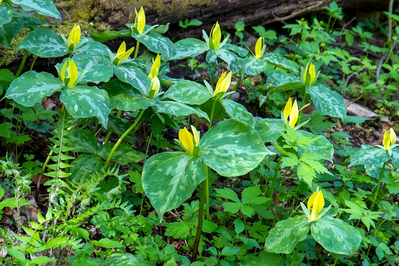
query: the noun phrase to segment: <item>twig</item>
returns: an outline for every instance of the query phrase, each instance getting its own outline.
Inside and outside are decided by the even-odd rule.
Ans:
[[[382,65],[385,57],[381,57],[383,58],[380,58],[378,66],[376,72],[376,83],[378,86],[380,72],[381,72]]]
[[[339,39],[339,43],[342,44],[341,38],[342,40],[342,34],[345,28],[350,24],[357,18],[355,17],[353,17],[349,22],[345,23],[341,30],[341,34]]]
[[[361,69],[356,72],[355,72],[350,75],[349,76],[346,81],[345,83],[345,87],[347,87],[349,81],[355,74],[359,79],[359,74],[357,73],[363,70],[363,69],[362,67]]]
[[[273,15],[275,19],[279,19],[281,18],[277,16],[273,13],[275,12],[273,10],[272,15]],[[288,25],[288,23],[284,21],[279,21],[281,22],[285,25]]]
[[[276,17],[273,13],[271,14],[277,18],[271,20],[267,20],[260,24],[261,25],[263,26],[272,23],[277,22],[281,22],[295,17],[299,15],[307,12],[319,7],[324,4],[332,1],[330,0],[324,0],[315,5],[307,7],[299,11],[295,12],[292,13],[292,14],[285,17]]]
[[[391,41],[392,33],[392,21],[389,15],[388,17],[388,28],[387,41]],[[393,8],[393,4],[394,0],[390,0],[389,4],[389,8],[388,12],[392,14]]]

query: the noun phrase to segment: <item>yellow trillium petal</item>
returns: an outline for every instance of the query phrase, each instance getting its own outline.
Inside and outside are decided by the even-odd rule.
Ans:
[[[316,197],[314,201],[314,202],[311,215],[311,219],[314,220],[315,220],[322,209],[323,209],[324,205],[325,204],[323,195],[321,190],[317,192]]]
[[[261,36],[257,41],[255,45],[255,57],[256,59],[260,59],[263,55],[264,51],[263,46],[264,48],[264,40]]]
[[[315,80],[316,76],[315,67],[313,64],[310,64],[309,70],[310,78],[309,85],[312,85]]]
[[[292,106],[292,100],[293,99],[289,98],[285,106],[284,111],[284,117],[287,122],[288,120],[288,118],[291,112]]]
[[[158,93],[160,89],[160,82],[158,78],[159,77],[155,77],[151,80],[150,93],[150,98],[152,99],[156,98],[155,97]]]
[[[194,141],[194,145],[197,146],[199,145],[199,140],[200,140],[198,131],[196,129],[193,125],[191,125],[191,129],[193,133]]]
[[[70,79],[68,85],[72,89],[78,77],[78,71],[75,62],[72,60],[70,60],[68,70],[68,75]]]
[[[396,142],[396,134],[395,132],[391,127],[390,132],[390,142],[391,146],[395,144]]]
[[[222,92],[222,85],[224,80],[226,76],[226,72],[223,72],[219,79],[218,80],[218,81],[215,88],[214,95],[216,95],[220,92]]]
[[[188,131],[186,127],[183,129],[179,130],[179,140],[180,142],[186,150],[187,151],[192,155],[193,154],[194,146],[193,139],[193,135]]]
[[[220,27],[217,21],[216,23],[213,27],[211,31],[210,38],[211,36],[211,40],[213,47],[211,47],[215,50],[217,50],[219,46],[221,39],[221,32]]]
[[[231,73],[230,71],[228,75],[227,73],[227,75],[223,80],[222,84],[221,85],[221,91],[226,92],[228,89],[230,85],[231,81]]]
[[[389,131],[385,131],[383,141],[383,145],[386,150],[390,150],[389,149],[391,145],[391,140],[390,133]]]
[[[138,13],[137,24],[137,29],[140,35],[141,34],[142,34],[144,30],[146,22],[145,13],[143,7],[141,7]],[[137,12],[136,13],[137,15]]]
[[[120,55],[124,53],[125,53],[126,49],[126,44],[124,40],[119,47],[116,55],[116,58],[119,58]]]
[[[298,119],[298,115],[299,111],[298,109],[297,100],[295,100],[294,104],[292,106],[291,111],[289,117],[289,125],[293,128],[294,128],[296,123]]]
[[[127,51],[123,53],[119,56],[119,62],[121,62],[129,57],[132,53],[134,49],[133,47]]]
[[[74,26],[70,33],[68,37],[68,46],[72,45],[72,44],[76,46],[76,45],[79,41],[81,36],[81,30],[79,25],[74,24]]]
[[[308,210],[310,210],[310,209],[314,204],[318,191],[318,190],[315,192],[309,197],[307,205]]]
[[[62,67],[60,75],[61,80],[64,81],[65,79],[65,75],[68,63],[69,62],[65,61]]]
[[[151,71],[149,75],[147,76],[151,79],[157,76],[158,76],[158,74],[161,63],[160,55],[158,53],[155,59],[151,68]]]

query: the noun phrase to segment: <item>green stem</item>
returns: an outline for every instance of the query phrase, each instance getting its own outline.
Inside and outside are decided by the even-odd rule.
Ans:
[[[203,219],[203,213],[206,190],[206,187],[204,183],[202,185],[202,193],[200,201],[199,211],[199,215],[197,231],[194,244],[193,254],[191,260],[191,262],[193,262],[197,260],[198,250],[200,239],[202,231]]]
[[[305,86],[305,91],[304,96],[303,96],[300,110],[298,120],[298,122],[296,123],[300,124],[301,122],[301,118],[303,110],[301,109],[304,107],[306,100],[307,95],[306,88]]]
[[[26,62],[26,60],[29,54],[29,52],[30,51],[26,50],[25,51],[23,58],[19,67],[15,76],[15,78],[19,77],[21,73]]]
[[[301,44],[301,40],[298,44],[298,45],[294,54],[294,61],[296,61],[296,56],[298,51]]]
[[[210,210],[209,205],[210,207],[209,200],[209,170],[207,164],[205,167],[206,178],[204,182],[205,189],[206,213],[206,219],[209,220],[210,220]]]
[[[247,224],[246,221],[246,216],[245,215],[243,216],[244,222],[244,226],[246,237],[248,238]]]
[[[212,106],[210,120],[208,129],[209,131],[212,127],[214,112],[215,107],[216,103],[216,101],[217,100],[213,99],[213,104]]]
[[[136,126],[144,113],[145,109],[142,109],[139,114],[135,121],[130,128],[126,130],[126,131],[119,139],[116,143],[115,145],[108,156],[103,168],[105,170],[108,168],[109,164],[114,153],[120,144],[123,140]]]
[[[32,70],[36,60],[38,56],[34,55],[33,58],[34,58],[30,68],[30,70]]]
[[[284,175],[281,176],[279,190],[277,197],[276,205],[274,214],[273,225],[272,227],[274,227],[277,215],[278,210],[279,200],[282,188],[283,187],[282,184],[286,176],[287,172],[286,170],[284,174]]]
[[[338,254],[333,265],[334,266],[335,266],[338,260],[339,256],[339,254]]]
[[[139,40],[138,42],[137,40],[136,45],[134,57],[135,58],[137,58],[140,44]]]
[[[277,182],[278,178],[279,171],[283,156],[281,154],[277,164],[275,171],[275,173],[274,177],[272,181],[272,183],[269,194],[269,198],[271,198],[272,199],[274,188]],[[271,209],[271,199],[268,203],[268,208]]]
[[[382,177],[383,177],[386,165],[386,162],[384,162],[381,172],[378,182],[377,187],[376,193],[375,191],[373,202],[371,207],[370,210],[373,211],[375,205],[379,192],[382,179]]]
[[[301,247],[304,241],[301,241],[297,248],[297,249],[291,262],[290,266],[291,266],[295,265],[295,261]]]
[[[109,132],[108,130],[106,137],[104,139],[103,144],[107,143],[109,139],[110,135],[114,132],[111,130]],[[119,110],[117,114],[117,117],[120,117],[122,112],[122,110]],[[97,127],[98,125],[98,121],[96,125]]]
[[[332,15],[330,15],[327,25],[327,31],[329,34],[329,24],[331,20]]]

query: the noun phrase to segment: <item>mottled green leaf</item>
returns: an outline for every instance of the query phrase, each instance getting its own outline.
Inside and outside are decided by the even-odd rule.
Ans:
[[[164,95],[164,98],[168,98],[183,103],[193,105],[200,105],[208,100],[213,96],[208,90],[205,86],[199,84],[199,83],[187,80],[181,80],[175,84],[168,89]]]
[[[176,53],[173,57],[168,60],[178,60],[186,58],[194,58],[199,55],[204,53],[205,52],[209,49],[205,42],[202,41],[194,38],[188,38],[179,41],[175,43]]]
[[[109,99],[106,91],[94,87],[79,85],[72,89],[65,87],[61,93],[60,100],[64,103],[67,110],[70,114],[78,118],[83,118],[90,117],[94,116],[98,118],[101,124],[106,128],[108,124],[108,117],[111,111],[108,106],[109,102]]]
[[[129,83],[131,85],[136,89],[140,91],[141,95],[147,95],[148,97],[150,87],[151,85],[151,81],[145,73],[139,68],[133,65],[129,64],[123,64],[119,66],[114,65],[113,67],[115,76],[123,82]]]
[[[241,57],[243,57],[247,56],[249,52],[248,49],[232,44],[231,44],[228,43],[223,46],[223,49],[227,49],[235,53]]]
[[[237,60],[237,55],[229,50],[223,47],[215,52],[217,56],[223,60],[230,66],[233,62]]]
[[[82,36],[78,44],[78,46],[75,50],[75,54],[81,53],[82,54],[91,56],[95,57],[102,56],[109,58],[109,48],[105,45],[93,40],[94,39],[84,37]],[[83,43],[83,45],[80,44]]]
[[[132,254],[128,253],[118,253],[112,252],[112,254],[107,257],[104,262],[101,266],[111,265],[136,266],[146,266],[146,264],[144,263],[140,263],[138,258]]]
[[[219,123],[205,134],[200,141],[200,156],[208,166],[223,176],[237,176],[246,174],[257,166],[263,159],[267,155],[272,154],[264,145],[256,131],[251,127],[245,124],[229,119]]]
[[[244,123],[252,127],[254,127],[254,120],[253,115],[249,112],[247,110],[244,106],[232,100],[228,99],[222,99],[222,104],[226,112],[229,116],[229,117],[242,123]]]
[[[123,30],[116,31],[108,30],[101,32],[94,32],[90,34],[90,37],[94,40],[102,43],[108,40],[111,40],[120,37],[127,37],[131,36],[131,31],[126,29],[121,29]]]
[[[89,55],[85,53],[77,53],[72,58],[76,64],[78,69],[79,73],[84,70],[85,74],[79,83],[85,83],[89,82],[97,84],[101,82],[107,82],[113,75],[113,69],[108,57],[100,55]]]
[[[164,152],[150,157],[145,163],[142,176],[143,180],[143,187],[146,194],[162,221],[163,214],[168,211],[178,207],[186,200],[191,197],[194,190],[206,177],[205,174],[205,166],[203,162],[200,158],[191,158],[188,154],[181,152]]]
[[[329,89],[326,85],[316,85],[310,88],[306,87],[306,92],[310,95],[314,105],[317,111],[318,111],[323,115],[327,115],[333,117],[338,117],[342,119],[346,116],[347,110],[346,105],[344,101],[342,96],[338,93]]]
[[[362,239],[361,235],[357,229],[351,226],[343,221],[339,219],[334,218],[330,216],[326,216],[313,223],[311,227],[311,233],[315,240],[320,244],[328,251],[337,254],[342,254],[350,256],[356,253],[358,249]]]
[[[132,37],[136,39],[138,41],[146,46],[151,52],[162,54],[163,59],[164,58],[172,58],[174,57],[176,53],[176,49],[174,43],[168,38],[156,33],[152,32],[149,33],[145,35],[141,35],[136,33],[132,30]]]
[[[194,108],[189,106],[182,103],[170,101],[162,101],[157,103],[157,104],[153,106],[154,111],[161,113],[164,113],[176,116],[187,116],[193,114],[194,114],[209,121],[209,118],[207,114],[199,109]]]
[[[393,163],[398,170],[399,168],[399,148],[394,148],[393,150],[392,148],[392,153],[391,158]]]
[[[30,32],[22,41],[18,47],[18,49],[25,49],[34,54],[40,57],[48,58],[51,57],[60,57],[65,55],[69,53],[68,47],[66,45],[62,37],[48,29],[40,28]]]
[[[0,3],[0,26],[11,21],[12,17],[13,11],[14,10],[11,4],[7,2],[4,1]]]
[[[51,96],[55,92],[61,90],[64,86],[62,81],[58,78],[56,78],[51,74],[44,72],[39,73],[35,71],[28,71],[13,81],[7,91],[5,97],[14,100],[18,103],[24,106],[29,107],[33,106],[47,96]]]
[[[280,68],[284,69],[289,70],[295,73],[298,73],[298,71],[291,62],[283,57],[282,55],[274,53],[271,53],[267,55],[262,59],[273,65]]]
[[[272,142],[278,139],[285,130],[284,126],[280,119],[271,119],[267,118],[260,121],[255,124],[255,129],[258,133],[262,139],[263,143]]]
[[[267,87],[272,89],[268,93],[275,92],[279,92],[291,90],[298,90],[302,91],[305,89],[305,85],[302,82],[296,75],[279,71],[275,71],[268,77],[267,82]]]
[[[52,17],[57,19],[61,19],[61,17],[60,13],[55,6],[53,0],[12,0],[13,3],[22,7],[24,10],[29,11],[33,10],[38,12],[40,15],[44,15]]]
[[[249,56],[245,61],[245,72],[249,75],[257,75],[263,71],[267,66],[267,62],[265,60],[261,59],[257,59],[253,56]]]
[[[351,162],[349,166],[360,165],[379,165],[389,160],[389,156],[386,150],[371,146],[365,145],[361,147],[363,148],[358,149],[355,153],[351,154]]]
[[[302,215],[278,222],[274,228],[270,231],[265,243],[265,250],[269,252],[278,253],[290,254],[294,249],[297,243],[304,240],[307,236],[309,232],[310,226],[309,220],[306,216]]]
[[[124,165],[125,165],[129,163],[136,163],[146,158],[148,156],[145,154],[137,151],[132,148],[132,146],[126,143],[121,143],[115,151],[111,159],[119,164]],[[98,155],[102,157],[103,159],[107,159],[111,151],[115,145],[115,143],[106,143],[99,148]]]

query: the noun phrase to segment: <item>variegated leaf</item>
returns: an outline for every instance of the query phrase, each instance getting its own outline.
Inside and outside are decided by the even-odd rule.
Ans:
[[[25,49],[34,54],[40,57],[48,58],[53,57],[60,57],[65,55],[69,53],[68,46],[67,48],[65,44],[63,39],[57,34],[48,29],[40,28],[30,32],[22,41],[18,47],[18,49]]]
[[[11,21],[12,17],[13,11],[14,10],[11,4],[7,2],[4,1],[0,3],[0,26]]]
[[[115,108],[119,110],[130,111],[134,111],[138,110],[145,109],[156,104],[154,100],[149,98],[143,98],[139,92],[135,89],[130,84],[122,82],[117,79],[113,79],[108,82],[103,84],[101,88],[107,91],[110,99],[109,108]]]
[[[389,160],[390,158],[386,150],[376,147],[365,145],[363,145],[362,148],[358,149],[355,153],[351,154],[351,162],[349,166],[360,165],[379,165]]]
[[[204,53],[209,49],[206,43],[203,41],[193,38],[186,38],[175,43],[176,50],[176,54],[169,60],[180,60],[186,58],[195,58],[195,57]]]
[[[265,243],[265,250],[269,252],[278,253],[290,254],[294,249],[297,243],[304,240],[307,236],[309,232],[310,226],[309,220],[306,216],[302,215],[278,222],[274,228],[270,231]]]
[[[273,53],[269,53],[271,54],[266,55],[263,59],[267,62],[277,67],[284,69],[289,70],[295,73],[298,73],[298,71],[292,63],[281,55],[279,54]]]
[[[228,99],[222,99],[222,104],[226,112],[229,116],[229,117],[242,123],[244,123],[252,127],[254,127],[254,120],[253,115],[249,112],[247,110],[244,106],[232,100]]]
[[[58,78],[56,78],[51,74],[44,72],[39,73],[35,71],[30,71],[23,74],[18,78],[13,81],[7,91],[5,97],[11,99],[15,100],[16,102],[25,106],[30,107],[41,101],[45,96],[51,96],[55,92],[60,90],[64,87],[63,82]]]
[[[146,46],[152,52],[161,54],[163,59],[167,59],[172,58],[176,53],[176,49],[174,43],[168,38],[156,33],[152,32],[149,33],[145,35],[141,35],[136,33],[132,30],[132,37]]]
[[[231,51],[223,47],[219,50],[215,51],[217,56],[227,63],[230,66],[233,62],[237,60],[237,55]]]
[[[272,154],[264,145],[257,132],[251,127],[245,124],[244,124],[231,119],[220,122],[212,128],[204,135],[200,141],[200,156],[208,166],[223,176],[237,176],[246,174],[257,166],[263,159],[267,155],[271,155]]]
[[[267,118],[262,120],[255,124],[255,129],[258,133],[262,139],[264,143],[268,142],[272,142],[278,139],[285,131],[284,125],[283,124],[280,119],[271,119]]]
[[[186,116],[192,114],[194,114],[209,121],[209,118],[207,114],[198,108],[198,109],[192,107],[182,103],[170,101],[159,101],[161,102],[157,102],[157,104],[152,107],[155,111],[160,113],[164,113],[176,116]]]
[[[187,153],[179,152],[164,152],[150,157],[145,163],[142,176],[144,190],[152,205],[157,212],[161,221],[164,213],[178,207],[186,200],[191,197],[194,190],[206,177],[205,172],[205,166],[201,158],[192,158]]]
[[[267,63],[265,60],[261,59],[257,59],[253,56],[250,55],[245,61],[244,63],[245,65],[245,72],[249,75],[257,75],[266,69],[267,65]]]
[[[320,137],[313,142],[308,144],[309,148],[304,148],[300,147],[299,150],[299,155],[301,155],[305,152],[309,152],[317,154],[320,154],[320,159],[324,159],[332,162],[332,160],[334,153],[334,148],[330,141],[329,141],[323,136],[317,136],[309,132],[300,130],[296,131],[298,137],[316,138]]]
[[[61,19],[61,17],[60,13],[56,7],[55,6],[53,0],[12,0],[13,3],[20,6],[26,11],[33,11],[31,10],[37,11],[40,15],[44,15],[52,17],[57,19]]]
[[[168,98],[183,103],[191,105],[200,105],[208,100],[213,96],[206,87],[195,82],[187,80],[181,80],[175,84],[168,89],[164,95],[164,98]]]
[[[295,90],[304,91],[305,87],[305,86],[297,76],[293,74],[287,73],[285,73],[281,71],[275,71],[268,77],[267,82],[267,87],[272,89],[268,93],[275,92],[279,92],[291,90]]]
[[[90,38],[82,37],[81,38],[76,49],[75,47],[75,54],[81,53],[82,54],[95,57],[98,56],[103,56],[109,58],[109,48],[105,45]],[[83,45],[80,44],[83,43]]]
[[[101,82],[107,82],[113,75],[113,68],[109,59],[110,58],[100,55],[89,55],[85,53],[77,53],[72,58],[76,64],[78,71],[85,71],[85,75],[83,77],[78,83],[84,83],[91,82],[97,84]]]
[[[70,114],[78,118],[83,118],[90,117],[94,116],[98,118],[101,124],[106,128],[108,124],[108,117],[111,111],[108,106],[109,102],[109,99],[106,91],[93,87],[80,85],[72,89],[65,87],[61,93],[60,100],[64,103],[67,110]]]
[[[342,254],[350,256],[356,253],[358,249],[362,239],[361,235],[357,229],[351,226],[343,221],[339,219],[334,218],[330,216],[324,216],[324,217],[315,222],[311,226],[311,233],[315,240],[317,242],[321,245],[328,251],[332,253],[338,254]]]
[[[314,105],[316,109],[319,113],[323,115],[327,115],[332,117],[345,118],[347,111],[346,105],[342,96],[338,93],[330,89],[325,85],[316,85],[310,88],[306,87],[306,92],[310,95]]]
[[[399,148],[394,148],[393,150],[392,148],[392,153],[391,158],[393,163],[398,170],[399,168]]]
[[[145,73],[139,68],[133,65],[129,64],[123,64],[119,66],[114,65],[113,67],[115,76],[120,80],[123,82],[129,83],[131,85],[136,89],[140,91],[141,95],[148,95],[151,84],[151,81]]]

